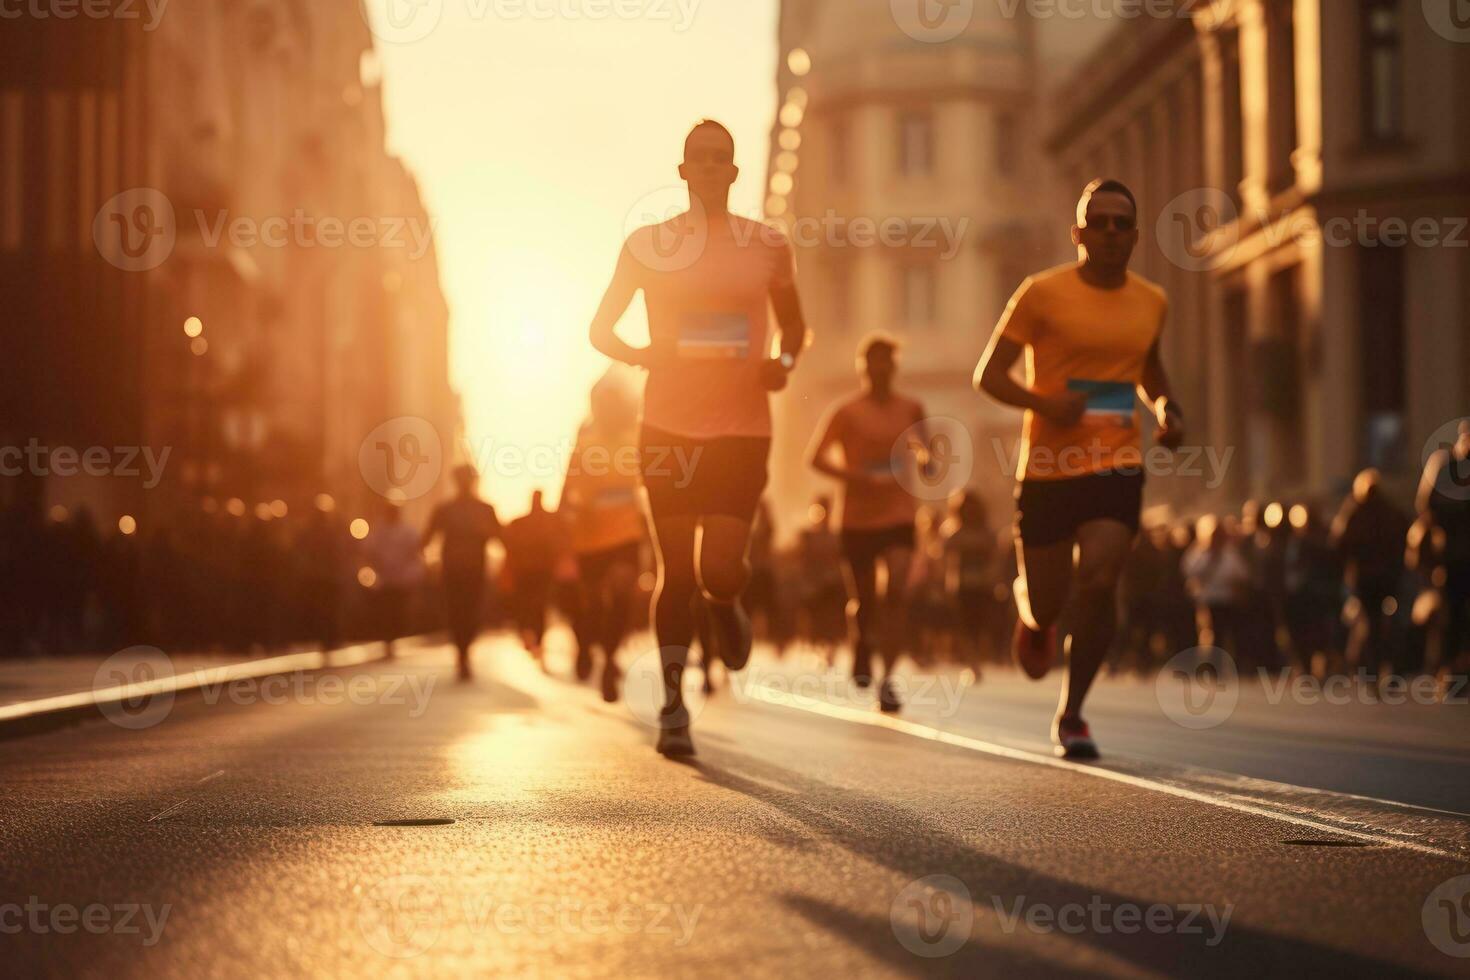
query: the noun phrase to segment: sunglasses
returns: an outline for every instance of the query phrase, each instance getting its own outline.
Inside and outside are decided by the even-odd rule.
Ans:
[[[1088,217],[1086,227],[1090,230],[1094,229],[1104,231],[1130,232],[1136,229],[1136,218],[1127,216],[1115,215],[1101,215],[1103,216]]]

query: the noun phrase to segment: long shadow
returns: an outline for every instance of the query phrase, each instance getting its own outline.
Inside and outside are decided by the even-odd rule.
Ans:
[[[1086,910],[1091,902],[1148,908],[1154,900],[1100,889],[1059,878],[981,852],[907,809],[845,787],[841,789],[741,754],[721,752],[685,763],[710,782],[775,808],[852,853],[913,880],[942,872],[963,881],[973,899],[977,920],[998,908],[1010,911],[1019,899],[1029,908],[1079,905]],[[1401,964],[1346,952],[1306,939],[1287,939],[1231,920],[1222,943],[1212,948],[1205,946],[1205,935],[1195,934],[1083,930],[1067,937],[1087,944],[1117,960],[1166,975],[1240,976],[1250,971],[1280,971],[1294,964],[1320,975],[1380,977],[1406,974]],[[853,943],[886,945],[908,957],[886,922],[878,923],[850,915],[838,915],[809,901],[794,907]],[[993,950],[987,950],[979,962],[990,973]],[[771,782],[793,787],[789,791],[772,789]],[[932,972],[934,961],[924,961],[923,973]],[[1203,917],[1198,922],[1207,935],[1211,927]]]
[[[929,958],[918,956],[903,947],[895,940],[889,920],[860,914],[842,906],[802,895],[787,894],[782,899],[794,912],[861,949],[876,961],[895,971],[917,977],[952,976],[976,977],[985,976],[1045,976],[1051,980],[1089,980],[1097,974],[1055,965],[1012,949],[987,948],[970,941],[949,956]]]

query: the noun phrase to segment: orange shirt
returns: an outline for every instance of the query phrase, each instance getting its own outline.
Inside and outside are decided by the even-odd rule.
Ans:
[[[1167,298],[1162,288],[1130,272],[1124,286],[1110,290],[1089,286],[1081,277],[1075,262],[1029,277],[1013,296],[1000,322],[1002,336],[1026,348],[1027,385],[1048,396],[1072,390],[1088,392],[1088,410],[1078,425],[1064,428],[1029,410],[1025,415],[1020,480],[1066,479],[1113,469],[1142,465],[1141,432],[1137,387],[1142,381],[1148,354],[1161,333],[1167,310]]]
[[[589,554],[643,540],[644,520],[639,490],[640,486],[636,432],[604,433],[587,424],[580,432],[563,492],[561,508],[570,514],[572,547],[577,554]]]
[[[839,405],[832,414],[822,442],[840,445],[847,468],[866,471],[885,478],[878,484],[848,483],[844,485],[841,527],[845,530],[876,530],[913,524],[917,511],[917,502],[898,480],[900,473],[915,465],[913,447],[907,444],[905,433],[925,417],[922,406],[917,400],[894,394],[882,402],[864,392]]]
[[[616,275],[626,285],[644,290],[651,345],[671,357],[649,372],[644,395],[643,420],[646,425],[672,434],[701,439],[729,436],[770,437],[771,427],[768,392],[761,381],[759,364],[770,357],[771,335],[770,290],[794,283],[794,256],[784,233],[774,227],[736,216],[712,222],[707,231],[691,230],[687,214],[637,230],[623,247]]]

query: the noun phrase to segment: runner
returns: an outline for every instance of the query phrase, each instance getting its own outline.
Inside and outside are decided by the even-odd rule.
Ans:
[[[592,676],[595,647],[602,651],[600,686],[603,699],[610,703],[618,699],[620,674],[615,658],[626,634],[630,610],[637,590],[646,528],[638,496],[637,408],[625,386],[609,371],[592,389],[590,416],[579,432],[560,500],[570,524],[571,545],[577,562],[577,583],[572,620],[577,645],[576,676],[584,681]]]
[[[1435,451],[1427,461],[1416,502],[1420,514],[1428,517],[1444,534],[1444,578],[1443,593],[1448,615],[1439,663],[1451,669],[1459,669],[1470,642],[1470,419],[1458,424],[1455,445]]]
[[[648,370],[642,421],[643,477],[659,564],[652,616],[661,652],[666,702],[657,750],[668,756],[694,754],[680,685],[695,627],[692,601],[702,589],[716,624],[718,652],[728,670],[742,670],[749,657],[752,629],[739,601],[749,579],[748,550],[752,521],[766,484],[771,432],[768,392],[783,389],[805,342],[806,331],[795,286],[793,251],[780,230],[729,214],[727,197],[737,176],[733,138],[726,128],[706,119],[688,134],[679,173],[688,185],[691,209],[667,221],[642,228],[629,237],[590,331],[592,345],[607,356]],[[636,350],[616,335],[615,326],[640,288],[648,308],[649,347]],[[770,307],[778,320],[782,353],[770,358]]]
[[[481,629],[481,614],[486,578],[486,548],[490,540],[500,535],[500,525],[494,507],[480,499],[477,492],[479,475],[473,465],[463,464],[454,469],[453,477],[457,492],[453,500],[438,505],[433,513],[421,544],[426,549],[441,536],[443,540],[441,552],[442,583],[452,640],[456,648],[459,680],[471,680],[470,649]]]
[[[945,590],[955,617],[955,651],[978,679],[981,673],[992,621],[1001,610],[997,610],[994,567],[997,548],[997,535],[990,525],[984,500],[974,491],[963,490],[955,493],[950,500],[950,515],[941,530],[945,560]]]
[[[532,496],[530,511],[505,528],[502,537],[506,550],[506,575],[510,585],[517,628],[526,651],[544,667],[543,650],[549,604],[558,566],[566,554],[565,528],[559,515],[544,508],[544,493],[537,489]]]
[[[1026,410],[1018,487],[1017,545],[1019,572],[1015,585],[1019,616],[1012,651],[1024,672],[1039,680],[1055,660],[1057,621],[1071,593],[1074,602],[1067,683],[1053,731],[1059,754],[1075,758],[1096,758],[1098,753],[1082,714],[1084,701],[1116,631],[1116,585],[1139,525],[1144,481],[1135,390],[1148,401],[1157,422],[1157,443],[1173,450],[1184,440],[1182,411],[1173,399],[1158,347],[1168,307],[1164,290],[1127,270],[1138,240],[1137,205],[1132,193],[1118,181],[1096,179],[1083,190],[1072,235],[1080,260],[1028,278],[1012,298],[976,371],[976,387],[1001,403]],[[1009,374],[1023,351],[1027,353],[1025,386]]]
[[[818,472],[842,482],[841,542],[849,593],[850,638],[854,648],[853,677],[859,688],[871,685],[873,652],[878,651],[883,670],[878,699],[882,712],[897,712],[902,707],[891,676],[907,631],[908,586],[915,545],[916,500],[899,481],[902,473],[913,464],[911,438],[924,442],[922,404],[893,390],[898,342],[879,334],[863,342],[858,355],[864,390],[836,406],[811,455],[810,465]],[[834,448],[842,461],[833,461]]]

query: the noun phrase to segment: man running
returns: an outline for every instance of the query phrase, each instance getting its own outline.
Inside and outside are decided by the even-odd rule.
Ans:
[[[884,669],[878,699],[882,712],[897,712],[902,706],[891,677],[905,634],[909,572],[915,546],[916,501],[899,480],[913,463],[913,440],[923,443],[923,405],[894,391],[897,342],[877,334],[862,343],[858,364],[865,390],[837,405],[811,455],[810,464],[816,471],[840,481],[842,489],[841,543],[849,594],[850,635],[854,650],[853,675],[858,687],[867,688],[872,683],[872,657],[876,647]],[[884,571],[880,588],[879,565]],[[840,463],[832,457],[837,449]]]
[[[544,493],[540,489],[533,491],[530,512],[510,522],[501,535],[506,549],[506,567],[512,590],[516,625],[525,648],[536,661],[543,663],[543,647],[547,625],[548,609],[559,563],[566,554],[566,535],[561,516],[544,508]]]
[[[1427,461],[1416,502],[1420,514],[1428,516],[1444,535],[1444,597],[1448,612],[1440,662],[1452,669],[1459,668],[1461,656],[1470,642],[1470,419],[1458,423],[1455,444],[1437,449]]]
[[[1144,479],[1136,391],[1148,402],[1157,423],[1156,442],[1172,450],[1184,437],[1182,412],[1173,398],[1158,346],[1168,306],[1164,290],[1127,270],[1139,237],[1137,205],[1132,193],[1119,181],[1099,179],[1084,188],[1071,232],[1080,260],[1027,278],[1011,300],[975,373],[976,387],[1001,403],[1026,410],[1017,496],[1018,577],[1015,586],[1019,617],[1012,652],[1027,675],[1037,680],[1046,675],[1056,655],[1056,624],[1070,595],[1073,601],[1072,632],[1068,639],[1069,676],[1052,733],[1060,754],[1073,758],[1097,758],[1098,752],[1082,714],[1084,701],[1116,631],[1116,587],[1139,526]],[[1009,373],[1024,350],[1027,355],[1024,386]]]
[[[657,749],[668,757],[694,754],[680,685],[696,626],[692,605],[698,591],[706,597],[719,656],[729,670],[742,670],[750,654],[751,626],[739,600],[749,580],[748,549],[753,519],[768,478],[771,425],[768,392],[783,390],[804,344],[806,332],[794,280],[794,257],[785,235],[775,228],[729,214],[728,195],[737,176],[732,135],[722,125],[705,119],[687,137],[679,173],[689,186],[690,210],[667,221],[639,229],[628,238],[590,331],[592,345],[607,357],[648,370],[642,421],[643,480],[658,559],[658,581],[651,610],[662,659],[666,702]],[[648,309],[650,346],[637,350],[615,335],[617,323],[640,288]],[[770,311],[773,306],[779,326],[782,354],[770,358]]]
[[[479,474],[472,465],[462,464],[452,472],[457,496],[435,508],[421,544],[425,549],[442,536],[441,567],[447,614],[452,640],[456,648],[459,680],[471,680],[470,649],[481,629],[481,614],[486,578],[486,549],[489,541],[500,534],[500,524],[493,506],[478,497]]]
[[[567,515],[578,578],[572,621],[577,644],[576,677],[584,682],[592,675],[595,648],[600,648],[602,657],[600,684],[603,699],[610,703],[618,699],[620,673],[615,658],[626,634],[630,610],[638,584],[646,525],[638,495],[637,409],[631,395],[610,371],[592,389],[590,417],[580,430],[563,488],[561,510]]]

